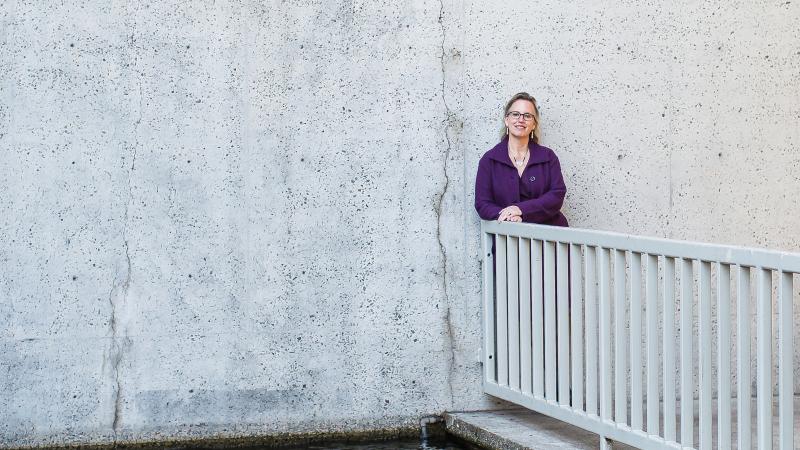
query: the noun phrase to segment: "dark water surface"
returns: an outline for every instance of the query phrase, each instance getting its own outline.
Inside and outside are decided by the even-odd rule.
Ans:
[[[389,441],[381,441],[370,443],[337,443],[321,444],[319,443],[285,447],[285,450],[480,450],[480,448],[470,444],[447,437],[432,437],[424,440],[416,439],[393,440]]]

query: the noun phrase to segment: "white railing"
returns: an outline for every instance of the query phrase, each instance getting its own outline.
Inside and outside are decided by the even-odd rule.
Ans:
[[[775,440],[781,450],[795,449],[793,365],[793,276],[800,273],[800,254],[650,238],[613,233],[515,223],[482,222],[483,260],[484,392],[599,434],[602,449],[616,441],[644,449],[735,448],[770,450]],[[755,346],[756,390],[751,393],[751,339]],[[755,429],[751,417],[751,401],[755,401]],[[750,329],[754,320],[757,328],[754,341]],[[773,361],[773,345],[777,342],[777,358]],[[735,354],[736,367],[733,373],[730,362]],[[777,413],[772,409],[777,392]],[[773,371],[777,372],[777,387],[773,382]],[[755,301],[756,313],[750,311]]]

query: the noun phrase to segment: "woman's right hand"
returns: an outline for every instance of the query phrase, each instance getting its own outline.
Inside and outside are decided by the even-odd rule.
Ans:
[[[497,220],[500,221],[521,222],[522,220],[521,214],[521,210],[516,206],[512,205],[501,210]]]

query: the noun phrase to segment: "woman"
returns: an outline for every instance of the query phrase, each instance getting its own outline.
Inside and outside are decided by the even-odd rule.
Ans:
[[[535,99],[524,91],[513,96],[506,105],[504,113],[505,135],[497,145],[483,155],[479,163],[475,191],[475,207],[481,219],[517,222],[527,222],[568,227],[567,219],[560,211],[566,192],[558,158],[552,150],[538,144],[539,115]]]

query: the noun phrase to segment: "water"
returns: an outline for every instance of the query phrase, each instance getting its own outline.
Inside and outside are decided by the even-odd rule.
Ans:
[[[286,447],[285,450],[479,450],[479,447],[448,437],[435,436],[424,439],[410,439],[386,441],[382,441],[370,443],[345,443],[311,444],[297,446]]]
[[[308,444],[287,447],[283,450],[481,450],[481,448],[455,438],[447,434],[442,419],[435,416],[431,416],[420,419],[420,437],[403,439],[368,442],[339,442]]]

